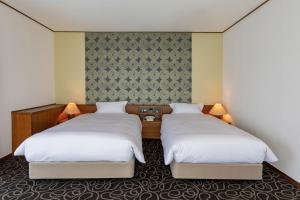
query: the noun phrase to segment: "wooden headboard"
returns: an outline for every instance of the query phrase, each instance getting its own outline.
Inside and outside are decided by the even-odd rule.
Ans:
[[[12,138],[13,138],[12,142],[13,152],[17,146],[27,138],[37,132],[39,132],[51,127],[55,126],[59,122],[63,122],[67,118],[66,114],[62,113],[66,105],[60,104],[51,104],[53,105],[48,105],[35,108],[28,109],[16,111],[12,111]],[[132,114],[138,114],[140,106],[147,106],[160,107],[161,111],[161,114],[168,114],[172,112],[171,106],[167,105],[160,105],[138,104],[127,104],[126,109],[127,113]],[[78,108],[80,109],[81,113],[93,113],[97,110],[95,104],[77,104]],[[212,107],[212,105],[205,105],[202,111],[203,113],[207,114]],[[160,125],[158,126],[158,133],[160,129]],[[153,135],[150,135],[150,138],[153,138]],[[150,129],[153,127],[147,127]]]
[[[126,107],[126,112],[130,114],[138,114],[139,107],[142,106],[151,106],[160,107],[162,111],[162,114],[168,114],[172,112],[172,110],[170,106],[168,105],[160,105],[142,104],[127,104]],[[79,104],[77,105],[81,112],[82,113],[91,113],[96,112],[96,105],[94,104]],[[208,114],[209,110],[211,109],[213,105],[204,105],[202,112],[206,114]]]

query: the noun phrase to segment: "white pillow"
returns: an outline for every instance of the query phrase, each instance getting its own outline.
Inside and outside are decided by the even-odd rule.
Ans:
[[[181,103],[171,103],[170,105],[173,111],[172,113],[176,114],[179,113],[196,113],[201,114],[202,112],[202,110],[204,106],[202,103],[197,104]]]
[[[121,101],[117,102],[96,102],[96,105],[97,109],[96,113],[126,113],[126,109],[125,109],[127,102],[128,101]]]

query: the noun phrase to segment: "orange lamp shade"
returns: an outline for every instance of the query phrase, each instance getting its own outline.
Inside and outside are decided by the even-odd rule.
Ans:
[[[222,120],[230,124],[234,123],[233,122],[232,117],[231,118],[230,114],[226,113],[228,114],[226,114],[222,116]]]
[[[68,114],[69,115],[75,115],[80,114],[80,111],[75,103],[72,102],[68,104],[64,111],[64,113]]]
[[[221,116],[227,113],[222,104],[218,103],[216,103],[209,112],[209,114],[217,116]]]

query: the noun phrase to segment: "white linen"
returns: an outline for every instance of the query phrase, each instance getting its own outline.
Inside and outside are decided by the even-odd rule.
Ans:
[[[27,161],[32,162],[76,161],[129,161],[134,155],[139,161],[143,163],[145,162],[142,150],[141,125],[140,119],[136,115],[124,114],[104,114],[95,113],[91,114],[85,114],[77,117],[54,127],[41,132],[32,136],[24,141],[15,151],[15,155],[25,155]]]
[[[180,163],[261,163],[264,161],[273,162],[277,161],[277,158],[267,145],[259,139],[240,129],[230,125],[220,120],[208,115],[190,114],[172,114],[170,115],[163,115],[161,134],[162,145],[163,144],[165,164],[168,165],[174,160]]]
[[[129,102],[125,101],[120,101],[118,102],[96,102],[97,111],[95,112],[100,113],[126,113],[126,104]]]
[[[202,110],[204,106],[205,105],[200,103],[196,104],[182,103],[171,103],[170,106],[172,109],[172,114],[187,113],[193,113],[202,114]]]

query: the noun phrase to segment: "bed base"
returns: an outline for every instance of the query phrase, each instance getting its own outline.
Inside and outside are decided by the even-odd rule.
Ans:
[[[133,178],[134,174],[135,159],[134,158],[126,162],[33,162],[29,163],[29,178],[32,179],[84,179],[107,178]]]
[[[262,180],[262,174],[263,164],[238,164],[240,163],[234,164],[209,164],[211,163],[206,164],[200,163],[202,164],[194,163],[178,163],[173,161],[170,165],[172,176],[177,179],[229,179],[252,180]]]

